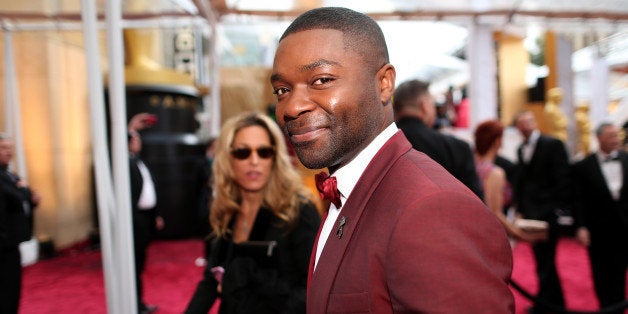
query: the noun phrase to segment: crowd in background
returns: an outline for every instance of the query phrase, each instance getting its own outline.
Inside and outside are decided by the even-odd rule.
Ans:
[[[601,122],[594,131],[599,149],[572,162],[566,150],[566,118],[558,109],[563,96],[559,89],[548,90],[548,100],[542,112],[550,120],[548,134],[542,134],[537,125],[536,117],[532,111],[522,111],[515,116],[512,124],[519,132],[523,141],[517,149],[517,159],[512,161],[500,156],[505,126],[498,120],[481,121],[473,131],[473,141],[476,169],[483,188],[483,199],[492,212],[496,214],[513,240],[531,243],[535,258],[539,287],[532,313],[564,310],[565,303],[555,260],[557,243],[561,236],[575,237],[588,251],[595,292],[601,307],[612,313],[623,313],[621,306],[626,297],[626,272],[628,260],[628,189],[625,183],[628,173],[627,142],[625,137],[627,124],[619,126],[609,122]],[[436,129],[455,125],[456,111],[447,103],[437,106]],[[562,222],[566,216],[571,223],[566,226]]]
[[[513,246],[518,240],[531,243],[540,287],[529,313],[563,312],[565,303],[555,260],[557,243],[564,234],[559,218],[566,213],[573,218],[573,235],[588,250],[595,291],[601,307],[613,307],[626,299],[626,270],[628,263],[628,154],[622,147],[624,133],[621,127],[605,122],[595,129],[599,150],[571,164],[563,139],[541,133],[532,111],[521,111],[512,120],[523,140],[513,161],[500,156],[505,126],[498,120],[481,121],[473,131],[472,144],[438,130],[450,127],[469,128],[469,103],[466,97],[454,105],[452,89],[447,92],[444,103],[437,105],[427,82],[411,80],[394,85],[394,70],[371,35],[379,30],[371,29],[367,36],[355,30],[351,36],[364,36],[374,42],[356,43],[354,49],[364,49],[376,55],[365,64],[322,50],[354,67],[356,77],[373,70],[380,77],[378,96],[345,94],[349,102],[367,99],[366,110],[344,103],[328,110],[343,118],[363,113],[363,119],[326,121],[334,135],[320,140],[325,146],[310,139],[315,118],[298,123],[300,116],[314,112],[316,108],[306,109],[287,102],[285,81],[302,79],[290,69],[313,70],[321,65],[297,66],[291,63],[304,57],[299,48],[314,39],[324,42],[335,33],[315,25],[332,13],[323,9],[289,27],[280,44],[272,81],[278,101],[276,120],[260,113],[244,112],[225,122],[218,137],[208,143],[206,154],[197,166],[198,218],[208,223],[198,226],[206,235],[206,270],[186,308],[186,313],[207,313],[217,299],[221,300],[219,313],[304,313],[321,305],[310,300],[328,300],[317,291],[306,295],[309,284],[358,290],[365,285],[373,295],[386,290],[400,300],[386,301],[431,309],[482,308],[489,299],[498,307],[508,309],[511,297],[502,276],[508,271],[507,241],[500,242],[497,236],[508,235]],[[16,313],[19,296],[19,271],[6,272],[20,264],[17,244],[30,236],[28,217],[40,198],[6,169],[9,153],[0,165],[8,183],[3,182],[0,207],[0,296],[10,295],[10,302],[0,298],[0,312]],[[407,269],[408,254],[389,249],[372,229],[385,229],[400,247],[425,248],[424,239],[412,233],[456,236],[458,257],[440,253],[447,248],[429,245],[427,263],[437,268],[449,263],[460,265],[449,270],[491,287],[469,291],[479,297],[460,300],[460,304],[443,304],[435,300],[416,301],[413,290],[404,289],[404,284],[423,276],[442,276],[428,269]],[[143,302],[141,278],[151,234],[166,223],[154,209],[158,200],[148,166],[140,160],[141,140],[137,131],[152,123],[149,116],[139,116],[129,123],[129,145],[138,306],[138,313],[153,313],[158,307]],[[294,150],[309,168],[326,168],[334,176],[321,175],[320,190],[332,202],[322,218],[313,201],[315,197],[304,185],[295,166]],[[441,208],[458,210],[486,228],[481,230],[496,237],[487,240],[478,230],[468,231],[456,215],[438,215]],[[360,233],[347,210],[359,209],[355,195],[368,196],[363,223],[372,228]],[[369,299],[374,307],[387,308],[388,303],[355,295],[350,303],[336,294],[338,309],[369,307],[358,300]],[[377,210],[392,203],[403,208],[394,214],[425,222],[423,229]],[[358,179],[389,183],[373,196],[356,187]],[[353,241],[357,247],[372,246],[367,250],[348,250],[343,262],[324,249],[345,253],[346,241]],[[368,162],[360,165],[365,153],[383,174],[382,179],[366,172]],[[369,262],[368,258],[404,268],[387,277],[377,272],[392,268]],[[335,273],[328,265],[334,261],[342,272],[331,283],[320,272]],[[422,283],[438,289],[462,288],[451,282],[441,285],[436,280]],[[450,229],[429,227],[430,217],[455,226]],[[386,158],[395,159],[393,173],[388,173]],[[370,281],[351,275],[361,268]],[[349,185],[336,183],[336,177],[355,180]],[[376,155],[385,144],[394,152]],[[418,185],[431,195],[416,196]],[[10,201],[12,190],[19,189],[20,197]],[[0,136],[0,152],[9,141]],[[390,196],[402,189],[411,195]],[[293,132],[289,142],[281,129]],[[361,21],[364,16],[342,11]],[[374,131],[364,126],[383,127]],[[369,62],[385,65],[375,68]],[[17,223],[25,229],[14,230]],[[491,213],[485,213],[482,201]],[[334,80],[320,80],[322,85]]]

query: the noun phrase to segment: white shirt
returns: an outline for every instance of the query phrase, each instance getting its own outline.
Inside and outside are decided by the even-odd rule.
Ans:
[[[137,206],[140,209],[146,210],[151,209],[156,206],[156,194],[154,184],[150,173],[145,165],[142,161],[138,159],[137,163],[140,173],[142,177],[142,188],[138,202]]]
[[[620,198],[620,194],[623,183],[623,179],[622,175],[623,171],[622,166],[619,160],[604,161],[609,157],[613,158],[617,157],[618,152],[614,151],[609,154],[606,154],[600,151],[597,154],[598,161],[608,188],[609,189],[614,200],[618,200]]]
[[[384,130],[364,149],[351,161],[346,165],[336,170],[332,175],[336,177],[337,181],[337,187],[340,193],[341,203],[344,205],[365,169],[373,158],[381,148],[398,130],[396,123],[392,123]],[[316,250],[315,269],[317,264],[326,243],[337,219],[341,212],[341,208],[337,208],[332,202],[329,209],[328,214],[321,230]]]
[[[531,134],[528,140],[527,144],[523,145],[522,150],[523,163],[529,163],[532,158],[537,143],[540,136],[540,131],[538,130],[534,130]]]

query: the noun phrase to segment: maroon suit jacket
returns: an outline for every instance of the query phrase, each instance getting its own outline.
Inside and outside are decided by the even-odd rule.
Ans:
[[[512,269],[512,254],[504,229],[496,218],[474,194],[439,165],[424,154],[412,149],[402,132],[398,132],[382,148],[367,167],[345,204],[326,243],[308,287],[307,300],[307,314],[334,313],[514,313],[514,299],[507,285]],[[337,228],[341,217],[345,217],[342,236],[338,237]]]

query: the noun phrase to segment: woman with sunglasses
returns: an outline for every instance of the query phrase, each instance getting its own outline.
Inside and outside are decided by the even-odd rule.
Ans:
[[[216,299],[220,298],[219,313],[305,313],[305,302],[308,266],[311,252],[320,221],[315,205],[310,201],[311,193],[305,187],[288,154],[282,132],[273,120],[259,113],[242,113],[226,121],[217,140],[217,148],[213,165],[215,195],[210,209],[210,220],[213,230],[213,238],[203,279],[199,283],[193,297],[187,307],[186,313],[207,313]]]

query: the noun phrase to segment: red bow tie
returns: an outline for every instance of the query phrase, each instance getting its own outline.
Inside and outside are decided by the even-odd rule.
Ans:
[[[336,207],[336,208],[340,208],[342,205],[339,192],[337,188],[337,181],[335,177],[331,177],[325,172],[321,172],[315,175],[316,186],[322,199],[330,200]]]

